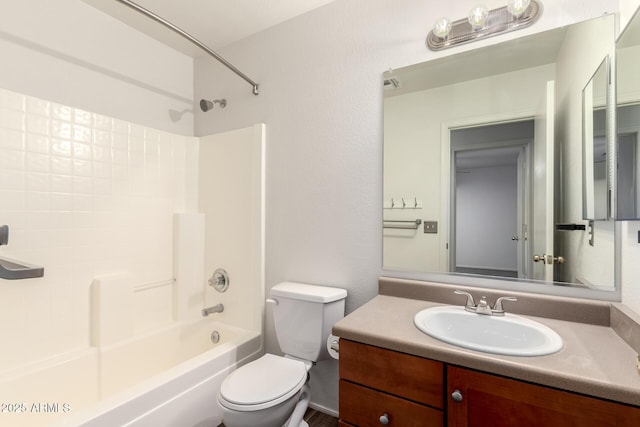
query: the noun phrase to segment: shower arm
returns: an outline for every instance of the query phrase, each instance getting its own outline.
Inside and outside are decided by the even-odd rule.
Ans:
[[[259,85],[238,69],[214,51],[204,44],[189,34],[173,24],[145,8],[129,0],[116,0],[119,2],[145,15],[155,21],[163,25],[186,39],[207,53],[225,66],[252,86],[252,92],[255,96],[259,94]]]

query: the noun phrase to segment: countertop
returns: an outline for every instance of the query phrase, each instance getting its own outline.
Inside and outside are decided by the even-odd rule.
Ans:
[[[465,349],[442,342],[419,331],[413,323],[414,315],[423,309],[444,304],[429,301],[386,295],[378,295],[335,324],[333,328],[333,334],[342,338],[464,367],[579,393],[640,406],[640,375],[636,367],[638,354],[609,326],[548,318],[526,316],[555,330],[565,340],[563,349],[551,355],[531,357],[502,356]]]

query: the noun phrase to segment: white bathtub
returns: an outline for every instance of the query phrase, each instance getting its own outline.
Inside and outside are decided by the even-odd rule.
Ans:
[[[225,376],[240,365],[257,357],[262,351],[261,334],[228,326],[214,320],[203,319],[190,322],[179,322],[145,335],[99,349],[94,348],[82,350],[56,358],[17,373],[10,373],[0,378],[0,411],[0,425],[21,426],[91,427],[144,426],[217,427],[221,422],[221,413],[216,404],[216,395]],[[220,333],[220,341],[216,344],[211,341],[211,333],[215,330]]]

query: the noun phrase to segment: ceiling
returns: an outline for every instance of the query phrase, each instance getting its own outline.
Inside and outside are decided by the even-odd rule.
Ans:
[[[170,22],[214,50],[218,50],[237,41],[329,3],[336,0],[167,0],[132,0],[137,4]],[[145,33],[150,36],[192,57],[205,55],[202,51],[186,40],[158,23],[116,0],[82,0],[86,3]]]

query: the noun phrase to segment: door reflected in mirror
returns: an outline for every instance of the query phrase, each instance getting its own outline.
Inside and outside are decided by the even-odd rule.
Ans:
[[[529,262],[531,250],[527,231],[529,227],[531,204],[530,198],[531,190],[530,172],[532,164],[529,154],[533,152],[534,130],[534,120],[523,120],[514,122],[451,130],[452,169],[451,180],[454,189],[451,207],[451,227],[454,238],[450,248],[450,271],[491,276],[529,278],[532,267]]]

